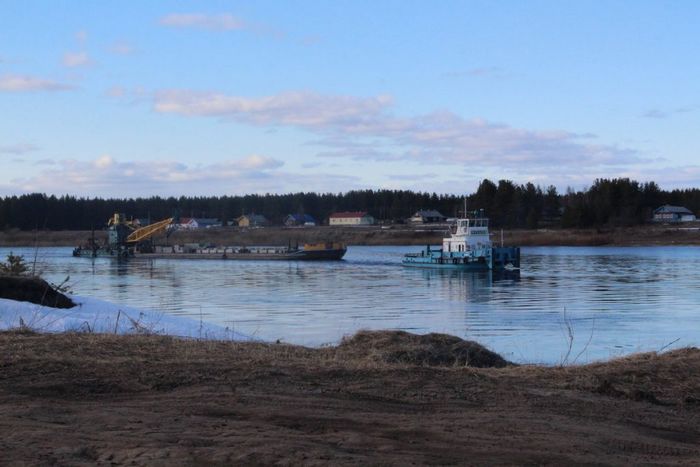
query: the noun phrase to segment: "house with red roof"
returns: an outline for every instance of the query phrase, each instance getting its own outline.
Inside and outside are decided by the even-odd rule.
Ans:
[[[354,212],[337,212],[330,215],[329,220],[329,225],[334,226],[343,226],[366,225],[373,225],[375,221],[374,217],[365,212],[359,211]]]

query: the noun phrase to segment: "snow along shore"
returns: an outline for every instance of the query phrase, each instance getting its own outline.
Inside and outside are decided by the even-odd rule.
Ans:
[[[201,322],[190,318],[168,315],[162,312],[142,310],[88,297],[70,295],[71,300],[77,305],[73,308],[63,309],[48,307],[27,302],[4,299],[0,299],[0,330],[26,328],[39,332],[55,333],[60,332],[83,332],[125,334],[142,334],[146,333],[179,337],[239,341],[254,341],[259,340],[250,336],[242,334],[221,326]]]

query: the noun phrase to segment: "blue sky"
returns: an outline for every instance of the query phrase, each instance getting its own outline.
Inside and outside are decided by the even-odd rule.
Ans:
[[[656,180],[663,188],[700,187],[699,135],[700,111],[700,3],[649,1],[500,1],[174,2],[86,2],[77,1],[3,1],[0,11],[0,195],[40,192],[86,196],[210,195],[253,193],[395,188],[458,194],[473,191],[483,177],[581,189],[601,177],[629,177],[642,181]]]

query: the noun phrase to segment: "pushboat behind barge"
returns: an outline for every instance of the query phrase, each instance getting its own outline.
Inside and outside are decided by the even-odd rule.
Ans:
[[[450,229],[450,236],[443,238],[442,248],[431,248],[429,244],[422,252],[405,254],[401,265],[412,267],[456,269],[474,271],[520,269],[520,247],[493,246],[488,229],[489,220],[481,212],[470,218],[464,218],[456,219]]]

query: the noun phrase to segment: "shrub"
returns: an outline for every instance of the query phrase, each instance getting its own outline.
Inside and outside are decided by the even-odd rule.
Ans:
[[[29,275],[29,267],[24,259],[23,255],[14,255],[11,251],[7,258],[7,262],[0,262],[0,274],[10,275],[17,276],[24,276]]]

